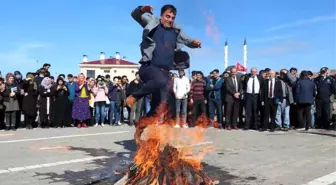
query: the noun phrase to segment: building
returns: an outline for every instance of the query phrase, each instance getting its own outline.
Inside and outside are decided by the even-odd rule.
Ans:
[[[86,55],[83,55],[83,61],[79,64],[80,70],[80,72],[84,74],[87,77],[95,78],[99,75],[105,75],[109,74],[112,78],[116,76],[121,76],[126,75],[129,80],[130,81],[134,79],[135,78],[135,74],[138,70],[139,69],[139,65],[135,63],[126,60],[126,58],[120,59],[120,55],[118,51],[115,56],[116,57],[111,57],[107,59],[105,57],[105,53],[101,51],[99,60],[89,61]]]

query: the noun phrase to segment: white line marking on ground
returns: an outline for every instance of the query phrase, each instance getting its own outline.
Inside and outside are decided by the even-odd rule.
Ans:
[[[0,134],[0,137],[7,136],[13,136],[15,134]]]
[[[12,172],[16,172],[29,170],[41,168],[55,166],[66,164],[68,164],[84,162],[96,160],[98,160],[110,158],[111,157],[105,156],[99,156],[95,157],[91,157],[79,159],[70,160],[66,161],[62,161],[53,163],[49,163],[34,165],[20,167],[10,168],[2,170],[0,170],[0,174],[3,174]]]
[[[209,145],[214,143],[211,141],[207,141],[209,142],[202,142],[195,144],[188,145],[182,146],[183,145],[179,146],[176,146],[176,148],[181,148],[194,147],[204,145]]]
[[[334,172],[324,176],[311,181],[303,185],[329,185],[335,182],[336,182],[336,171]]]
[[[54,147],[42,147],[38,149],[41,150],[48,150],[63,149],[69,149],[72,147],[70,146],[56,146]]]
[[[48,137],[36,138],[22,139],[14,140],[0,141],[0,144],[17,143],[22,142],[35,141],[44,140],[61,139],[66,138],[81,137],[92,136],[103,135],[120,134],[127,133],[131,131],[118,131],[116,132],[109,132],[97,133],[89,134],[71,135],[58,136]]]

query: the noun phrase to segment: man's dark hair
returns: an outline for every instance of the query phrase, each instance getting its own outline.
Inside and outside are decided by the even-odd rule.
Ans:
[[[192,76],[195,76],[196,75],[198,71],[193,71],[191,72]]]
[[[0,82],[4,82],[4,78],[0,77]]]
[[[291,67],[289,71],[291,72],[294,71],[298,71],[297,68],[292,67],[292,69]]]
[[[119,76],[115,76],[113,79],[113,81],[116,79],[121,80],[121,77]]]
[[[73,75],[72,74],[68,74],[67,77],[69,78],[73,78]]]
[[[219,71],[218,69],[214,69],[213,72],[216,72],[218,75]]]
[[[137,72],[136,71],[135,76],[140,74],[138,73],[140,72]]]
[[[50,76],[49,78],[54,80],[55,79],[54,76]]]
[[[50,67],[52,66],[48,63],[45,63],[43,66],[43,68],[49,66]]]
[[[312,71],[309,71],[307,72],[308,76],[313,76],[314,75]]]
[[[169,13],[174,13],[172,14],[176,15],[177,11],[176,7],[170,4],[168,4],[164,5],[161,9],[161,15],[163,15],[167,10],[171,12]]]
[[[108,74],[104,76],[106,77],[104,78],[109,79],[110,77],[110,75]]]
[[[198,75],[199,74],[203,76],[203,73],[200,71],[195,71],[195,75]]]
[[[90,78],[91,77],[86,77],[86,81],[88,81]]]
[[[59,74],[58,78],[59,77],[63,76],[61,77],[65,78],[65,74]]]
[[[124,79],[122,78],[126,78],[127,80],[127,76],[125,75],[124,75],[120,78]]]
[[[41,74],[45,74],[46,72],[47,71],[43,68],[42,68],[38,70],[38,73]]]
[[[304,71],[301,72],[300,77],[303,78],[308,77],[308,72],[304,70]]]

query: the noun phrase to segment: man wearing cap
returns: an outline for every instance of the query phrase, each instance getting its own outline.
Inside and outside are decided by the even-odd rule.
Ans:
[[[147,115],[154,115],[157,107],[163,102],[167,100],[169,71],[173,69],[177,70],[180,69],[185,69],[189,67],[189,54],[180,50],[185,45],[191,48],[199,48],[201,44],[200,40],[189,38],[182,30],[180,26],[174,23],[177,11],[173,5],[164,5],[161,9],[161,13],[160,17],[153,16],[153,7],[148,5],[145,6],[140,6],[133,10],[131,14],[134,19],[144,28],[143,31],[142,42],[140,46],[142,55],[140,62],[141,66],[139,70],[139,74],[144,84],[140,89],[132,93],[126,100],[127,105],[130,107],[139,99],[149,94],[152,94],[151,109]]]
[[[317,89],[317,93],[315,101],[316,105],[316,123],[315,125],[321,128],[328,129],[329,129],[330,125],[330,116],[331,112],[330,109],[331,103],[330,98],[334,93],[335,95],[335,81],[331,78],[328,75],[328,68],[323,66],[320,70],[320,74],[319,75],[314,81],[316,85]]]

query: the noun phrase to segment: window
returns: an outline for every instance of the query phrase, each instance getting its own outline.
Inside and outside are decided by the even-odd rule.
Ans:
[[[104,70],[104,73],[110,73],[110,70]]]
[[[90,78],[95,78],[95,70],[87,70],[87,72],[86,76]]]
[[[132,70],[131,73],[134,73],[134,70]]]
[[[114,73],[117,73],[117,70],[114,70]]]

